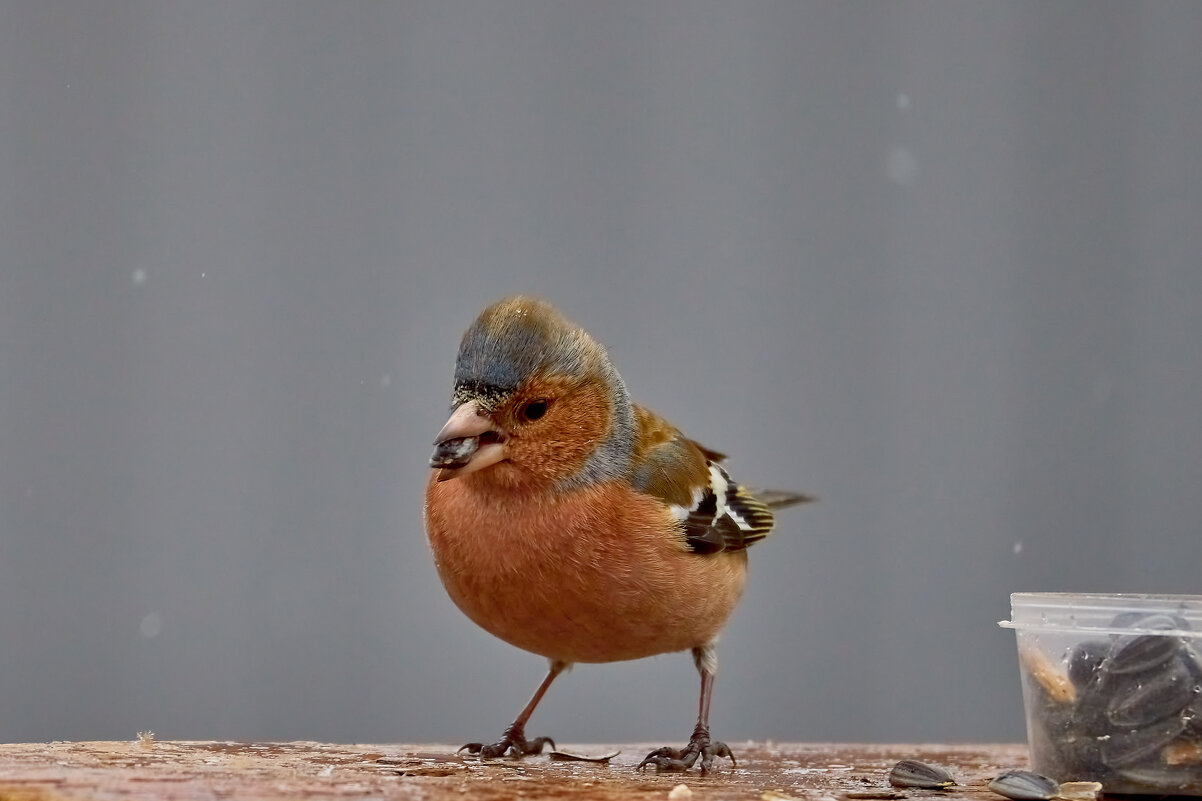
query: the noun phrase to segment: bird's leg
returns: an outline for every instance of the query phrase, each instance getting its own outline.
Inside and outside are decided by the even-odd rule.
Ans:
[[[539,754],[545,745],[549,744],[553,750],[557,746],[550,737],[539,737],[529,741],[525,739],[524,727],[534,710],[553,681],[569,664],[565,662],[552,661],[548,673],[525,707],[505,732],[501,740],[491,744],[473,743],[466,744],[459,749],[486,758],[497,758],[509,753],[517,760],[526,755]]]
[[[733,764],[737,764],[731,751],[725,743],[710,739],[708,721],[716,664],[716,653],[712,643],[705,646],[694,648],[692,653],[701,679],[698,720],[688,744],[682,749],[663,747],[649,753],[637,768],[642,771],[647,765],[654,765],[658,771],[684,771],[690,769],[700,757],[702,775],[711,769],[715,757],[729,757]]]

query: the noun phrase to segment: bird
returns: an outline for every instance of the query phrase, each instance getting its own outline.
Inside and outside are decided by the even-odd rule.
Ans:
[[[687,438],[667,420],[633,401],[604,346],[542,298],[515,294],[485,308],[463,335],[456,358],[450,417],[436,437],[425,494],[424,524],[438,575],[453,603],[476,624],[505,642],[548,659],[549,669],[533,696],[496,743],[471,742],[459,749],[486,758],[527,756],[557,747],[551,737],[526,738],[525,725],[555,678],[573,664],[633,660],[669,652],[690,651],[701,682],[697,722],[686,746],[656,748],[637,767],[661,771],[711,770],[716,757],[736,759],[727,744],[710,737],[709,712],[717,664],[715,642],[745,586],[748,547],[765,538],[774,526],[773,510],[810,500],[805,494],[783,491],[755,491],[734,481],[723,464],[724,455]]]

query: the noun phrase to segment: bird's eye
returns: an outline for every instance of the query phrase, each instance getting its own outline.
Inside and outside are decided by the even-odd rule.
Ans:
[[[539,419],[546,413],[549,403],[546,399],[537,399],[529,402],[524,405],[521,410],[521,414],[526,420],[531,421]]]

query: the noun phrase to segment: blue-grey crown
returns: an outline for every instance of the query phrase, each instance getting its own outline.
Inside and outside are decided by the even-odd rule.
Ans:
[[[518,312],[510,312],[503,315],[483,315],[465,332],[458,354],[454,379],[456,405],[468,399],[477,399],[487,406],[517,389],[520,384],[535,375],[554,373],[572,373],[579,369],[580,354],[568,345],[573,332],[558,321],[549,321]]]

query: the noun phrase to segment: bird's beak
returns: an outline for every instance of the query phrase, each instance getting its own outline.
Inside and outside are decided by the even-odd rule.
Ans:
[[[496,427],[475,401],[468,401],[457,407],[435,439],[435,448],[430,460],[430,466],[439,470],[438,480],[443,481],[465,475],[490,466],[506,458],[504,434]]]

